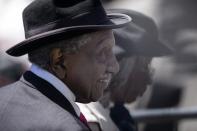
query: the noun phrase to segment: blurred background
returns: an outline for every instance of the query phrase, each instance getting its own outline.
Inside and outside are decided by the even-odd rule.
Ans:
[[[144,95],[135,102],[128,106],[131,113],[135,110],[142,109],[169,108],[173,107],[182,108],[192,108],[197,106],[197,56],[197,18],[196,14],[197,10],[197,1],[193,0],[102,0],[106,8],[115,8],[130,9],[141,12],[150,17],[155,21],[159,29],[159,35],[163,41],[175,49],[175,54],[169,57],[153,58],[152,65],[154,68],[153,84],[144,94]],[[22,10],[33,0],[0,0],[0,86],[2,86],[17,80],[24,71],[24,70],[28,68],[29,64],[25,56],[18,58],[9,57],[5,52],[8,48],[16,44],[25,39],[24,35],[22,19]],[[173,121],[169,121],[165,123],[145,125],[145,123],[139,124],[140,130],[153,131],[176,131],[174,130],[183,131],[196,131],[197,127],[197,119],[182,119],[184,120]]]

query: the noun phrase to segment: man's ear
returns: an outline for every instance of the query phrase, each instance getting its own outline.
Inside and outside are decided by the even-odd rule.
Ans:
[[[60,79],[62,79],[66,77],[66,67],[63,53],[61,49],[59,48],[55,48],[50,52],[49,56],[50,54],[50,68],[53,73],[55,73],[56,76]]]

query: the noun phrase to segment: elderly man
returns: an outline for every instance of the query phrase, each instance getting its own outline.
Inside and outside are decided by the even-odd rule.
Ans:
[[[146,89],[148,84],[150,84],[150,63],[153,57],[168,55],[172,53],[171,49],[159,39],[157,27],[152,19],[138,12],[130,10],[120,9],[114,10],[109,10],[109,12],[115,12],[117,11],[128,15],[132,17],[133,21],[136,25],[135,31],[133,25],[129,24],[124,28],[119,29],[114,31],[115,39],[117,44],[114,49],[117,55],[118,61],[120,65],[120,70],[115,76],[109,86],[109,89],[105,90],[104,97],[99,102],[95,102],[87,104],[78,104],[83,112],[85,112],[89,124],[91,128],[97,129],[99,131],[136,131],[137,129],[134,121],[130,115],[128,111],[124,106],[124,103],[130,103],[136,100],[138,96],[143,94]]]
[[[99,0],[36,0],[27,7],[23,13],[23,17],[26,39],[17,45],[8,50],[7,53],[13,56],[19,56],[27,54],[32,65],[29,71],[25,72],[20,80],[13,84],[0,88],[0,131],[25,131],[29,130],[36,131],[73,131],[90,130],[83,115],[74,101],[85,103],[98,100],[103,93],[103,91],[108,85],[113,75],[118,72],[119,68],[118,64],[112,50],[115,42],[112,29],[122,27],[131,21],[130,17],[126,15],[118,13],[110,13],[106,14]]]

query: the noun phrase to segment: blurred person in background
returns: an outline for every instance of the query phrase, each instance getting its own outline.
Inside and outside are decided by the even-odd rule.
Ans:
[[[178,66],[177,70],[180,74],[181,76],[181,73],[185,73],[191,75],[194,73],[196,73],[195,68],[196,70],[196,61],[197,55],[196,51],[197,51],[197,21],[196,13],[197,9],[196,7],[197,1],[193,0],[186,0],[188,1],[180,0],[173,0],[175,1],[165,0],[167,1],[162,0],[160,6],[159,11],[162,15],[160,16],[161,22],[160,26],[161,30],[161,34],[163,38],[167,41],[172,44],[172,45],[176,50],[176,54],[172,61]],[[170,12],[174,12],[175,13],[170,13]]]
[[[155,79],[154,80],[156,84],[154,85],[152,98],[147,104],[147,108],[166,108],[180,106],[193,106],[197,104],[193,98],[196,96],[196,74],[197,68],[196,64],[197,60],[197,23],[196,25],[197,19],[196,15],[197,7],[196,9],[197,1],[193,0],[161,0],[157,11],[158,15],[157,18],[160,22],[160,29],[162,38],[173,46],[175,50],[175,55],[169,58],[163,59],[158,61],[159,65],[156,69]],[[168,121],[163,123],[155,124],[149,124],[145,127],[145,131],[166,131],[183,130],[185,129],[177,129],[177,121]],[[192,130],[192,126],[197,125],[196,124],[189,124],[187,130]],[[166,66],[165,63],[169,63],[167,64],[171,66]],[[196,128],[194,126],[194,131]],[[157,92],[160,90],[160,93]]]
[[[107,13],[104,9],[100,0],[35,0],[23,10],[23,19],[26,39],[6,51],[8,54],[16,57],[28,54],[28,59],[32,64],[30,69],[24,73],[18,81],[7,86],[0,88],[0,131],[25,131],[29,130],[44,131],[90,131],[90,129],[83,114],[75,103],[75,101],[83,103],[87,103],[98,100],[102,96],[104,89],[108,87],[110,81],[113,75],[117,73],[120,68],[113,52],[113,48],[115,45],[114,35],[112,29],[120,28],[130,23],[131,19],[128,15],[120,13]]]
[[[79,104],[82,111],[86,116],[87,120],[89,124],[94,130],[103,131],[114,131],[118,130],[123,131],[136,131],[137,127],[135,122],[132,118],[128,110],[124,105],[126,103],[130,103],[136,100],[137,97],[143,94],[149,84],[151,84],[150,65],[152,58],[171,54],[172,50],[165,44],[160,41],[159,38],[157,28],[153,20],[150,18],[138,12],[130,10],[118,9],[119,12],[124,13],[132,17],[133,21],[136,25],[136,29],[135,30],[129,25],[121,29],[114,31],[116,43],[117,44],[114,50],[116,52],[118,61],[120,65],[120,70],[118,74],[113,78],[111,83],[108,88],[105,92],[100,102],[87,104]],[[118,10],[110,10],[111,13]]]
[[[1,87],[14,82],[20,79],[21,76],[24,72],[26,68],[25,65],[25,63],[15,61],[12,59],[6,56],[5,54],[1,53],[0,56],[0,87]]]

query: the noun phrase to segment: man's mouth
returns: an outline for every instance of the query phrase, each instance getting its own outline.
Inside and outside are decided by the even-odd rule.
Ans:
[[[101,83],[105,89],[106,89],[111,81],[112,77],[112,75],[104,75],[104,77],[98,81],[100,82],[98,83]]]

